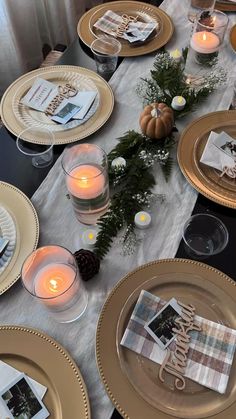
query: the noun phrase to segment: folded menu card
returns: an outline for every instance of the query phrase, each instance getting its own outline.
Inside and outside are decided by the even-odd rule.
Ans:
[[[68,84],[66,86],[58,86],[46,80],[39,78],[37,78],[30,89],[25,96],[21,99],[21,103],[29,107],[42,112],[48,113],[48,109],[53,110],[50,114],[50,118],[55,121],[61,123],[66,123],[71,118],[80,120],[84,118],[95,99],[97,92],[93,91],[78,91],[72,86]]]
[[[219,134],[212,131],[210,134],[203,152],[200,161],[201,162],[222,172],[225,167],[235,167],[236,151],[236,141],[230,136],[226,133],[222,132]]]
[[[236,330],[227,327],[196,315],[194,319],[201,328],[201,331],[193,331],[189,332],[190,337],[189,350],[187,356],[187,363],[184,376],[200,384],[220,393],[225,393],[233,360],[236,344]],[[142,355],[159,364],[162,364],[167,354],[167,349],[162,349],[155,341],[144,326],[165,306],[166,302],[158,297],[142,289],[139,297],[121,341],[122,345]],[[168,347],[171,351],[175,351],[175,338]]]
[[[8,408],[12,411],[13,402],[17,397],[16,390],[19,389],[19,385],[22,384],[24,389],[25,387],[28,392],[30,391],[26,387],[26,381],[28,381],[30,387],[35,394],[35,396],[38,400],[38,404],[35,399],[35,404],[38,405],[38,410],[41,414],[36,418],[46,418],[48,415],[48,413],[41,402],[47,390],[47,388],[38,382],[29,377],[26,376],[21,372],[2,361],[0,361],[0,418],[2,419],[14,417],[16,416],[10,416]],[[6,403],[10,401],[9,395],[11,395],[11,403]],[[9,397],[6,399],[5,394]],[[33,415],[29,417],[33,417]]]
[[[98,19],[94,26],[96,28],[112,36],[118,36],[127,40],[132,43],[139,41],[145,41],[153,31],[154,29],[158,27],[158,23],[153,21],[154,22],[141,22],[130,16],[126,15],[119,15],[115,13],[110,10],[108,10],[102,17]],[[127,23],[130,17],[131,18],[135,19]],[[124,32],[123,30],[126,25],[126,29]]]

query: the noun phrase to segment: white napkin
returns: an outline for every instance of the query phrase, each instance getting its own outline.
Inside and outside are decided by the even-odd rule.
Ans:
[[[0,392],[18,376],[23,372],[18,370],[5,363],[2,361],[0,361]],[[29,377],[29,380],[36,392],[40,398],[41,399],[43,398],[47,390],[47,387],[43,386],[43,385],[33,379]],[[0,399],[0,419],[5,419],[8,417],[7,414],[4,404],[3,404]]]
[[[233,156],[232,157],[228,155],[216,145],[216,141],[218,143],[230,141],[234,141],[229,135],[224,132],[219,134],[212,131],[210,134],[204,150],[200,160],[200,162],[219,170],[222,171],[224,167],[235,167],[235,160]]]

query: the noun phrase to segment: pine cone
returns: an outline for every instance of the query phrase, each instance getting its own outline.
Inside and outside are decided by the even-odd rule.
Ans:
[[[90,279],[96,274],[99,272],[100,265],[100,261],[98,257],[92,251],[88,250],[80,249],[73,254],[76,259],[81,276],[84,281],[88,281]]]

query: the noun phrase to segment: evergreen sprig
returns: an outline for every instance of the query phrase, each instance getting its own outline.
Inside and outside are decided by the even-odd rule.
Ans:
[[[190,79],[184,74],[184,67],[182,62],[177,62],[166,52],[158,53],[154,62],[154,68],[151,72],[151,78],[143,78],[137,87],[137,94],[143,99],[144,103],[163,102],[170,106],[174,96],[182,96],[186,99],[186,104],[183,110],[179,111],[174,110],[175,119],[182,117],[192,111],[212,93],[217,87],[225,82],[226,74],[224,70],[217,65],[217,59],[210,74],[201,74],[201,76]],[[186,61],[188,49],[183,49],[183,60]]]
[[[173,164],[173,159],[170,154],[175,142],[173,132],[167,137],[160,140],[152,140],[144,135],[131,130],[118,139],[118,143],[108,156],[110,186],[112,193],[109,209],[98,221],[99,230],[94,251],[101,260],[111,248],[113,240],[118,234],[121,229],[125,229],[123,244],[127,243],[132,238],[136,241],[134,220],[135,214],[150,204],[151,199],[153,198],[152,189],[156,182],[152,172],[152,167],[156,162],[160,162],[166,181],[169,178]],[[145,104],[156,102],[163,102],[170,106],[174,96],[183,96],[186,100],[186,105],[182,111],[174,111],[175,119],[187,114],[208,97],[211,92],[225,80],[225,75],[223,71],[213,71],[208,77],[202,78],[195,86],[188,81],[185,76],[182,63],[178,63],[165,52],[159,52],[156,57],[150,78],[142,79],[137,88],[138,95],[143,99]],[[112,168],[112,161],[118,157],[123,157],[126,161],[126,166],[118,169]],[[185,62],[187,55],[187,48],[182,53]]]

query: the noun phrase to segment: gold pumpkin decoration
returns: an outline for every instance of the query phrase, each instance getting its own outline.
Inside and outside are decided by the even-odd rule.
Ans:
[[[173,110],[164,103],[154,103],[145,107],[140,116],[139,122],[142,133],[148,137],[152,139],[160,139],[165,137],[169,135],[174,125],[174,115]]]

